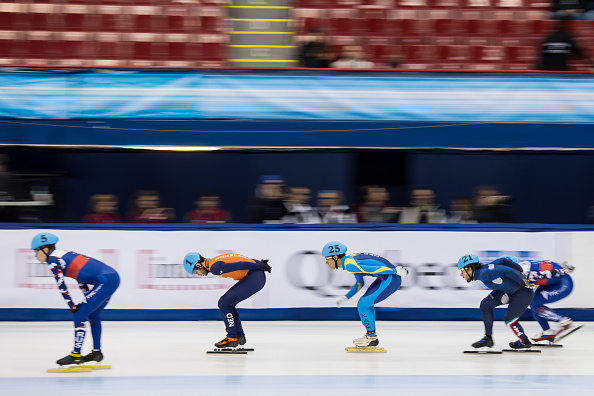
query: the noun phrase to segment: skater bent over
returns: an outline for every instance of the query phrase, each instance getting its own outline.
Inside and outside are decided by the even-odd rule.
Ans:
[[[566,297],[572,292],[573,286],[573,282],[569,273],[573,271],[574,267],[566,264],[560,264],[550,261],[543,261],[530,260],[520,262],[524,275],[530,283],[531,286],[536,287],[534,299],[530,305],[533,316],[542,328],[541,332],[531,338],[535,341],[547,340],[552,341],[571,326],[574,321],[570,318],[561,316],[544,304],[552,303],[558,301]],[[549,321],[556,322],[551,328]]]
[[[103,358],[101,350],[101,335],[102,331],[101,316],[102,312],[120,283],[120,277],[114,269],[98,260],[87,256],[70,251],[57,250],[55,245],[58,241],[58,237],[50,233],[40,233],[33,238],[31,247],[38,261],[47,263],[72,314],[75,328],[74,339],[74,348],[68,356],[56,361],[60,365],[80,364],[84,362],[93,361],[100,362]],[[65,276],[76,280],[85,297],[85,301],[75,305],[65,283]],[[81,350],[86,333],[85,321],[89,320],[93,342],[93,351],[85,356],[81,356]]]
[[[330,242],[324,246],[322,253],[328,266],[332,269],[342,269],[355,275],[356,283],[345,296],[338,297],[335,304],[339,307],[356,294],[364,285],[364,276],[371,276],[376,278],[358,302],[357,306],[360,318],[367,331],[364,336],[352,342],[358,347],[378,346],[379,342],[376,332],[375,321],[375,311],[374,304],[382,301],[398,290],[401,284],[401,276],[408,275],[408,270],[400,265],[396,267],[384,258],[372,253],[357,253],[346,256],[347,247],[340,242]]]
[[[184,268],[188,273],[206,277],[210,272],[214,275],[238,280],[219,300],[218,304],[227,332],[226,338],[215,344],[216,348],[233,348],[246,343],[245,334],[235,305],[245,300],[262,289],[267,281],[264,272],[271,272],[271,268],[268,264],[268,260],[255,260],[242,255],[233,253],[221,255],[209,259],[195,252],[189,252],[184,259]]]
[[[492,347],[494,343],[492,333],[494,319],[493,310],[497,306],[509,304],[504,317],[505,322],[519,339],[509,344],[512,349],[529,349],[532,345],[519,322],[519,318],[525,311],[532,300],[534,294],[532,289],[527,286],[522,275],[522,268],[518,264],[518,259],[513,256],[502,256],[488,264],[481,263],[476,255],[469,254],[461,257],[458,262],[458,268],[461,272],[460,276],[468,282],[479,280],[487,287],[493,290],[488,296],[481,301],[480,307],[485,329],[485,336],[480,340],[472,344],[473,348]]]

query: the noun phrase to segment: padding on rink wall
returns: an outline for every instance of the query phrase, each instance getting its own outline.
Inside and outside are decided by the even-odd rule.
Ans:
[[[523,259],[539,259],[568,262],[575,266],[573,293],[565,299],[550,306],[577,320],[594,320],[594,296],[587,281],[592,278],[591,248],[594,237],[594,227],[578,226],[504,225],[393,225],[368,223],[357,225],[284,226],[280,225],[178,225],[148,226],[124,224],[112,226],[88,226],[73,224],[4,226],[0,231],[0,241],[4,255],[0,292],[0,320],[70,320],[70,315],[46,264],[37,262],[30,248],[31,238],[40,231],[50,231],[59,237],[58,249],[75,251],[101,260],[117,269],[122,280],[105,313],[106,320],[212,320],[220,318],[217,307],[217,300],[235,281],[214,276],[203,277],[191,276],[182,268],[182,259],[187,252],[196,251],[207,258],[234,251],[255,259],[268,259],[273,269],[263,290],[239,305],[241,316],[249,320],[357,320],[356,301],[362,290],[341,309],[334,307],[334,300],[347,292],[354,283],[353,275],[337,270],[332,271],[324,263],[320,250],[328,241],[340,241],[348,247],[348,253],[371,252],[386,257],[393,263],[409,267],[410,275],[404,278],[401,289],[376,306],[378,320],[480,320],[479,302],[489,293],[479,282],[465,283],[455,265],[459,257],[467,253],[477,254],[484,263],[503,254],[511,254]],[[76,302],[83,298],[75,282],[69,280],[68,285]]]

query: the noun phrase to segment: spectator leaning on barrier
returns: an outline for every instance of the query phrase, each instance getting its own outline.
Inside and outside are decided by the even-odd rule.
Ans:
[[[323,223],[357,223],[357,216],[352,212],[350,208],[345,202],[342,191],[338,190],[322,190],[318,192],[316,202],[317,205],[316,209],[321,218]]]
[[[433,189],[425,187],[412,189],[410,196],[410,206],[402,208],[399,218],[399,223],[441,223],[445,222],[446,218],[444,209],[440,209],[438,204],[435,201],[435,193]]]
[[[89,212],[82,218],[82,223],[120,223],[122,219],[120,214],[118,212],[119,199],[115,195],[109,194],[94,194],[89,200]]]
[[[199,194],[194,201],[195,207],[196,208],[185,213],[184,222],[195,223],[231,223],[233,220],[231,213],[221,208],[220,197],[218,193],[207,191]]]
[[[140,190],[133,195],[126,220],[130,223],[167,223],[175,221],[175,211],[171,208],[165,208],[161,206],[160,194],[156,191],[150,190]]]

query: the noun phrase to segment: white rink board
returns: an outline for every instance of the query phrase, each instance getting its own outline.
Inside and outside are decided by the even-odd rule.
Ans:
[[[403,288],[378,305],[382,307],[423,308],[476,308],[477,302],[487,294],[478,282],[467,284],[460,277],[456,265],[457,259],[464,254],[472,253],[487,261],[501,254],[511,254],[526,258],[568,261],[576,266],[574,293],[553,307],[568,308],[594,308],[594,297],[584,282],[593,275],[590,254],[594,232],[479,232],[457,231],[151,231],[126,230],[52,230],[60,239],[58,248],[78,252],[101,260],[117,269],[123,281],[110,305],[110,309],[188,309],[217,308],[218,297],[235,282],[212,276],[203,278],[186,275],[181,264],[185,253],[195,250],[207,258],[232,251],[257,259],[269,259],[273,269],[263,290],[238,306],[246,308],[334,307],[334,297],[344,294],[354,283],[354,277],[343,271],[331,271],[324,263],[320,251],[325,243],[336,240],[348,245],[349,253],[370,252],[386,257],[394,264],[401,264],[411,269],[411,275],[403,279]],[[64,302],[46,265],[37,262],[29,248],[32,237],[43,230],[0,230],[0,245],[4,254],[0,284],[0,308],[64,308]],[[347,302],[347,306],[356,306],[355,298]],[[68,288],[77,290],[76,283],[71,281]],[[82,298],[78,292],[72,292],[75,300]]]

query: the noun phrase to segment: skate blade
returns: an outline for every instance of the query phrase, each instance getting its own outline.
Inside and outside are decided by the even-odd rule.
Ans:
[[[93,370],[99,370],[110,369],[113,367],[110,365],[102,365],[96,364],[98,365],[88,365],[82,366],[89,368]]]
[[[557,337],[556,336],[556,341],[558,341],[577,331],[583,327],[585,325],[581,325],[567,330],[563,333]]]
[[[510,352],[529,353],[541,353],[542,351],[537,349],[525,348],[521,349],[502,349],[503,352]]]
[[[552,347],[564,347],[562,346],[564,345],[555,343],[552,341],[547,342],[549,343],[541,343],[543,342],[534,343],[533,342],[532,347],[545,347],[543,348]]]
[[[215,348],[215,349],[211,351],[207,351],[207,354],[225,354],[240,355],[244,355],[248,354],[248,353],[247,349],[231,348]]]
[[[498,350],[485,349],[481,350],[482,349],[478,349],[474,350],[464,350],[463,353],[468,354],[502,354],[502,351]]]
[[[346,346],[345,351],[352,353],[350,352],[361,353],[385,353],[388,351],[384,348],[380,347],[347,347]]]
[[[71,367],[48,369],[47,372],[50,373],[63,373],[82,372],[91,372],[92,370],[90,367],[86,366],[69,366]]]

